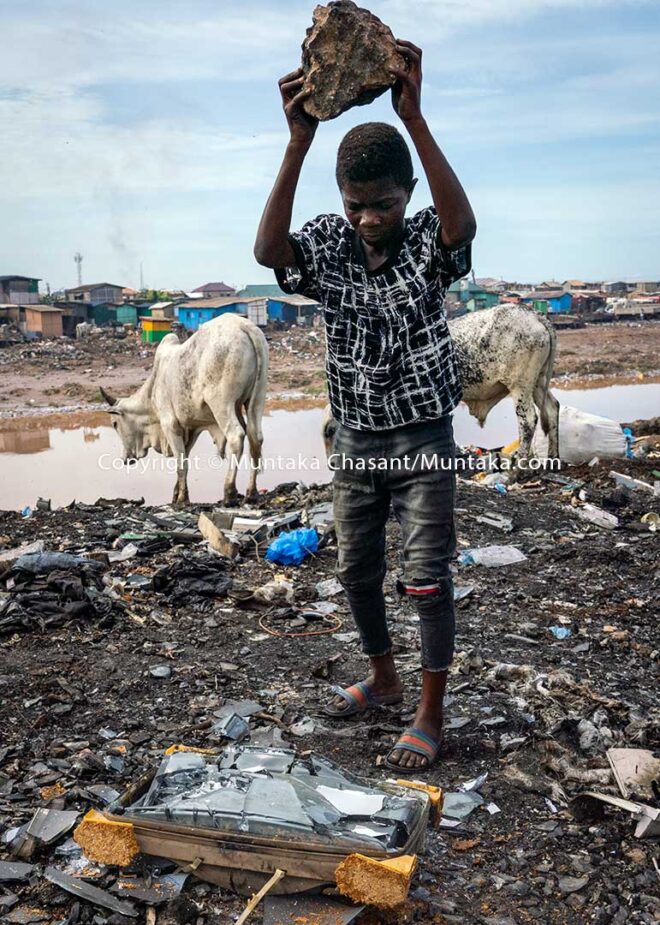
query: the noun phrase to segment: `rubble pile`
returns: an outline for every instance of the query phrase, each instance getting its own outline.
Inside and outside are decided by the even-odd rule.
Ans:
[[[74,368],[92,358],[101,356],[105,357],[123,355],[132,348],[146,351],[150,345],[142,345],[136,333],[122,339],[116,336],[112,328],[98,328],[99,336],[89,340],[74,340],[64,337],[28,342],[14,342],[0,351],[0,367],[20,362],[22,364],[28,363],[36,368],[45,368],[59,369]],[[150,352],[154,353],[153,346]]]
[[[257,506],[238,508],[228,523],[212,505],[152,508],[119,500],[49,511],[45,505],[26,518],[10,511],[0,514],[1,606],[17,597],[7,578],[45,582],[39,593],[60,593],[66,581],[107,599],[115,617],[18,622],[0,640],[0,920],[111,924],[158,911],[158,921],[232,922],[246,904],[233,890],[201,881],[168,860],[138,854],[125,869],[86,858],[70,834],[90,809],[105,810],[175,743],[210,751],[236,743],[262,749],[294,749],[302,759],[311,752],[376,782],[390,777],[381,760],[413,715],[420,688],[417,614],[395,588],[401,573],[399,526],[388,522],[389,569],[385,586],[397,662],[405,685],[405,704],[373,710],[343,722],[331,721],[320,711],[335,685],[364,678],[364,661],[341,587],[332,576],[337,554],[331,530],[331,487],[288,483],[261,495]],[[494,483],[460,478],[456,506],[458,549],[454,565],[458,648],[448,687],[445,742],[439,762],[423,778],[446,792],[438,826],[429,828],[403,910],[357,912],[359,922],[539,922],[653,923],[660,912],[653,855],[658,818],[657,764],[653,764],[660,720],[652,674],[657,661],[657,590],[658,532],[657,459],[653,451],[645,458],[616,461],[617,480],[608,462],[537,475],[496,491]],[[319,547],[294,566],[266,560],[265,551],[280,529],[320,527]],[[255,537],[227,555],[217,551],[199,531],[200,514],[231,534],[241,528]],[[77,564],[60,560],[55,586],[47,586],[54,572],[28,574],[15,568],[20,556],[72,556]],[[589,504],[618,518],[614,527],[589,521],[577,514]],[[525,556],[504,556],[504,565],[473,554],[487,547],[513,548]],[[251,913],[257,923],[290,901],[284,897]]]

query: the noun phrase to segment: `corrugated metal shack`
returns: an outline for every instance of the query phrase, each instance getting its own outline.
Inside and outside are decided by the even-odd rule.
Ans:
[[[262,298],[221,297],[213,299],[203,299],[180,303],[177,307],[177,314],[178,320],[187,330],[195,331],[203,324],[224,314],[231,313],[242,315],[252,321],[259,326],[265,326],[267,319],[266,300]]]
[[[36,332],[40,333],[43,337],[58,337],[63,336],[62,309],[47,305],[32,305],[24,307],[26,326],[28,331]]]
[[[284,295],[268,298],[268,320],[273,321],[278,321],[286,323],[297,323],[311,325],[314,317],[319,311],[320,307],[319,303],[301,295]]]
[[[121,325],[126,324],[137,325],[137,321],[138,315],[136,305],[128,303],[117,304],[111,303],[104,303],[91,306],[90,316],[94,323],[99,326],[110,325]]]

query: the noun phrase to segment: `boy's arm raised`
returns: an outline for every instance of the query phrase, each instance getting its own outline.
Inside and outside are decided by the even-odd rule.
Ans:
[[[298,69],[282,78],[279,82],[283,105],[290,131],[290,138],[279,173],[266,205],[260,222],[254,247],[254,256],[259,264],[272,268],[295,266],[296,260],[293,249],[288,239],[295,193],[303,162],[312,142],[319,122],[307,114],[301,104],[309,94],[301,89],[303,81],[302,69]]]
[[[448,249],[453,250],[472,241],[476,232],[476,221],[468,199],[457,177],[434,139],[421,111],[421,49],[407,41],[397,40],[398,50],[408,63],[407,70],[393,70],[392,74],[398,79],[392,90],[392,101],[394,108],[406,127],[413,141],[428,180],[434,204],[442,225],[442,242]]]

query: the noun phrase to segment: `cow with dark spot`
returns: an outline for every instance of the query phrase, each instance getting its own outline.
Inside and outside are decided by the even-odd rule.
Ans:
[[[224,486],[224,498],[227,503],[237,500],[236,477],[246,434],[249,442],[251,464],[246,499],[257,496],[256,479],[261,458],[263,409],[265,401],[268,366],[268,346],[263,333],[250,321],[230,312],[204,324],[184,344],[173,334],[168,334],[160,343],[155,354],[153,367],[147,380],[133,395],[118,399],[101,389],[101,393],[109,405],[114,427],[121,437],[126,464],[144,457],[151,448],[177,460],[177,476],[173,502],[184,503],[189,501],[187,482],[190,452],[202,431],[210,432],[221,459],[229,449],[230,462]]]
[[[491,409],[508,394],[512,397],[516,413],[520,445],[516,456],[518,461],[529,458],[532,438],[539,418],[544,432],[548,438],[548,457],[558,457],[558,435],[559,403],[549,390],[556,348],[556,333],[550,322],[531,308],[510,304],[503,304],[492,308],[471,313],[450,321],[449,326],[456,354],[463,390],[463,400],[482,427]],[[329,405],[325,409],[322,428],[326,451],[329,455],[336,426]]]

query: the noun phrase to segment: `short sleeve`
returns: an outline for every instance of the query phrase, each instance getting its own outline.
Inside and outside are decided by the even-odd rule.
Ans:
[[[278,268],[274,271],[279,285],[288,294],[301,294],[314,299],[320,299],[320,288],[323,274],[329,263],[336,256],[338,243],[344,221],[339,215],[325,213],[308,222],[298,231],[290,233],[288,238],[294,252],[296,260],[296,267]]]
[[[420,236],[422,249],[428,254],[430,267],[434,276],[439,275],[443,287],[447,287],[457,280],[467,275],[471,269],[471,244],[464,245],[454,250],[449,250],[442,242],[440,233],[442,225],[434,207],[428,207],[415,214],[411,220],[415,232]]]

